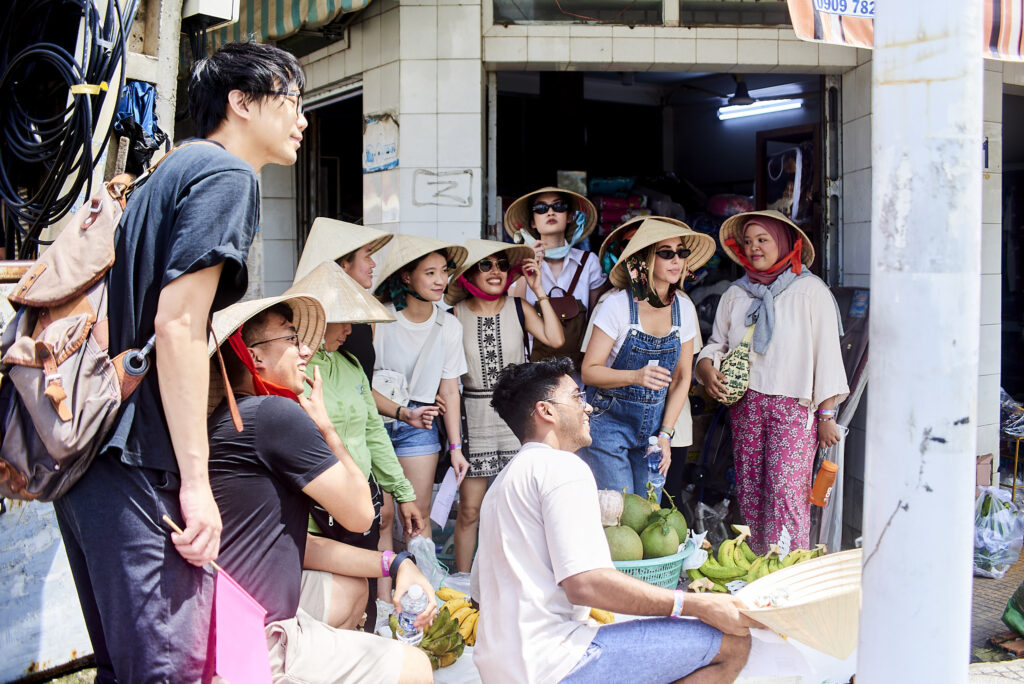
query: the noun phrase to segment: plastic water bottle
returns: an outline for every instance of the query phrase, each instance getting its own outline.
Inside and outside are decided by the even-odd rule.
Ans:
[[[416,584],[412,584],[403,596],[400,603],[402,610],[398,617],[398,629],[395,636],[398,640],[411,645],[416,645],[422,640],[423,632],[415,626],[416,619],[421,612],[427,608],[428,598],[421,587]]]
[[[646,454],[649,472],[648,475],[648,480],[655,489],[659,496],[662,489],[666,481],[666,477],[658,471],[662,457],[662,451],[656,436],[649,437],[649,446]]]

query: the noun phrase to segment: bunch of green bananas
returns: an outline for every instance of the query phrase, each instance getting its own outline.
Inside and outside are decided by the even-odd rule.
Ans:
[[[822,544],[812,550],[802,549],[794,549],[784,556],[781,555],[777,546],[772,545],[768,552],[760,556],[754,553],[745,540],[748,535],[747,528],[739,527],[740,534],[735,538],[723,541],[715,554],[710,551],[710,545],[705,541],[705,546],[709,549],[708,558],[700,568],[686,570],[694,591],[701,591],[705,588],[715,592],[728,593],[727,583],[737,580],[742,580],[749,583],[783,568],[825,554],[825,548]],[[707,578],[711,583],[698,581],[702,578]]]
[[[424,633],[418,647],[426,653],[434,670],[451,665],[462,655],[465,645],[462,637],[459,632],[459,621],[453,618],[445,606],[438,614],[433,623]],[[396,637],[398,626],[397,617],[393,615],[388,619],[393,638]]]

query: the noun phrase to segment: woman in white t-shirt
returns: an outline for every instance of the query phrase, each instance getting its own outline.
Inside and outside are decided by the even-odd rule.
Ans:
[[[586,197],[574,192],[554,187],[546,187],[522,196],[510,205],[504,217],[504,229],[517,242],[533,247],[541,272],[541,289],[547,296],[556,297],[570,295],[583,305],[575,324],[572,320],[562,320],[566,332],[564,344],[556,349],[543,348],[546,356],[561,355],[571,357],[578,366],[581,357],[579,351],[585,329],[586,317],[600,294],[605,280],[597,255],[573,246],[588,236],[596,228],[597,216],[596,207]],[[509,291],[512,296],[524,298],[527,303],[536,306],[538,300],[537,295],[521,277]]]
[[[587,399],[594,407],[590,432],[601,437],[580,454],[592,469],[599,488],[645,494],[648,475],[646,454],[649,437],[656,435],[661,450],[660,473],[667,473],[671,460],[670,446],[675,424],[689,391],[697,317],[692,302],[678,291],[688,271],[701,267],[715,252],[715,243],[711,237],[696,233],[684,225],[649,217],[640,224],[608,276],[621,291],[608,296],[595,316],[594,328],[582,365],[582,378],[587,387]]]
[[[460,401],[458,379],[467,369],[462,343],[462,327],[456,318],[435,305],[443,297],[450,270],[460,267],[467,254],[465,247],[419,236],[397,235],[391,243],[375,294],[396,317],[395,324],[377,327],[373,342],[375,353],[373,390],[398,403],[395,416],[384,416],[388,433],[407,478],[413,484],[417,505],[424,520],[428,519],[435,471],[439,454],[439,434],[435,423],[423,430],[403,422],[403,412],[434,403],[439,394],[447,408],[443,417],[449,442],[447,446],[453,466],[460,480],[469,466],[462,453]],[[428,525],[423,534],[430,537]]]

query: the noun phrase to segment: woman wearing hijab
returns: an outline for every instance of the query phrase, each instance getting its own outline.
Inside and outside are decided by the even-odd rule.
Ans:
[[[619,290],[608,297],[594,316],[594,327],[582,364],[582,378],[587,387],[587,399],[595,407],[591,419],[591,434],[598,436],[580,455],[591,468],[599,488],[645,494],[648,479],[647,450],[649,437],[656,436],[662,455],[659,471],[666,474],[671,462],[671,439],[690,386],[694,339],[697,333],[697,317],[693,305],[680,290],[687,273],[703,265],[715,252],[714,240],[677,223],[647,217],[632,236],[608,276]]]
[[[447,406],[443,418],[448,437],[447,449],[460,482],[469,466],[462,452],[460,400],[458,378],[468,371],[462,344],[462,327],[457,319],[437,306],[444,294],[450,272],[463,264],[467,249],[458,245],[414,235],[397,235],[390,246],[375,293],[397,322],[376,328],[373,344],[376,356],[372,385],[375,392],[391,397],[397,407],[393,415],[385,416],[386,428],[406,476],[413,485],[422,519],[428,520],[435,472],[439,454],[439,434],[435,423],[428,429],[416,429],[403,422],[403,414],[434,403],[439,394]],[[431,530],[428,524],[423,531],[424,536],[431,537]]]
[[[816,448],[832,446],[841,439],[835,422],[836,407],[849,393],[839,342],[840,328],[836,303],[825,283],[808,271],[815,253],[807,237],[793,222],[777,211],[755,211],[732,216],[721,226],[720,237],[725,254],[745,269],[745,275],[733,283],[720,300],[710,340],[698,357],[696,376],[712,398],[723,398],[726,378],[717,369],[718,360],[741,343],[749,326],[754,326],[750,353],[749,386],[743,397],[730,408],[738,498],[742,516],[751,529],[751,546],[759,555],[780,537],[783,526],[789,531],[793,548],[805,548],[809,545],[811,472]]]
[[[522,196],[510,205],[504,219],[505,231],[518,243],[531,246],[540,265],[541,281],[541,292],[549,296],[573,296],[582,306],[582,313],[577,323],[566,323],[566,336],[563,346],[557,349],[547,350],[545,356],[568,356],[578,363],[580,346],[585,328],[586,317],[596,301],[606,280],[596,255],[574,247],[596,228],[597,214],[595,206],[586,197],[574,192],[554,187],[546,187]],[[511,296],[522,298],[529,304],[536,306],[539,295],[521,279],[510,291]]]
[[[453,307],[452,312],[462,325],[462,341],[469,370],[462,376],[463,392],[468,427],[467,446],[468,472],[460,487],[460,498],[454,536],[455,561],[459,572],[470,572],[475,548],[481,503],[491,478],[499,474],[520,448],[520,442],[490,404],[498,374],[509,364],[525,361],[525,336],[527,332],[548,346],[559,347],[564,341],[561,324],[540,284],[540,271],[531,248],[490,240],[472,239],[467,241],[468,257],[464,265],[453,274],[445,301]],[[506,296],[510,283],[520,274],[538,298],[541,317],[533,306]]]

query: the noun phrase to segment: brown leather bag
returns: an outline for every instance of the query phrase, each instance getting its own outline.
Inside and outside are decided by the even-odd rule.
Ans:
[[[591,252],[585,251],[581,262],[568,288],[568,292],[557,286],[548,293],[549,300],[563,327],[565,342],[559,347],[553,348],[534,339],[528,358],[534,362],[550,358],[563,356],[571,359],[578,371],[583,358],[581,347],[587,324],[587,307],[572,295],[575,290]],[[556,296],[555,291],[560,291],[563,295]],[[538,305],[537,312],[542,312]]]

